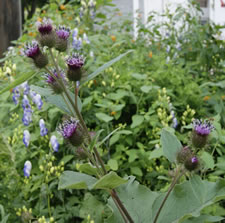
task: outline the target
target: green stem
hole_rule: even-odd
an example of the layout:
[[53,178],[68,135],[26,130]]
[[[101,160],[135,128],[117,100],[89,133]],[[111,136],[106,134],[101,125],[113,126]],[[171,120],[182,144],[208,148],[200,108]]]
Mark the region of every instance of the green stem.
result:
[[[71,106],[68,102],[63,92],[62,94],[61,94],[67,106],[71,113],[72,115],[74,112],[71,108]],[[74,115],[75,115],[75,114],[74,113]]]
[[161,211],[163,207],[171,192],[180,178],[184,173],[184,171],[180,173],[180,170],[178,166],[178,169],[176,171],[176,175],[175,175],[171,185],[170,186],[169,190],[168,190],[166,195],[163,200],[160,206],[154,219],[153,223],[156,223]]
[[49,189],[48,184],[46,184],[47,190],[48,196],[47,194],[48,198],[48,207],[49,217],[51,217],[51,209],[50,202]]

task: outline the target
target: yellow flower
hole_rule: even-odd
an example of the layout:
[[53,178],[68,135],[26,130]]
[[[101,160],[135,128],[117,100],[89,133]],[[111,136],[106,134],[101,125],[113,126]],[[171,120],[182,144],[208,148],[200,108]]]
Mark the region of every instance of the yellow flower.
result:
[[114,111],[112,111],[111,114],[113,116],[117,113]]
[[223,99],[221,100],[225,100],[225,95],[224,95],[220,97]]
[[148,55],[149,58],[152,58],[152,51],[150,51]]
[[203,99],[203,101],[207,101],[212,97],[208,96],[205,96]]
[[42,22],[42,18],[39,17],[38,16],[37,21]]
[[111,38],[114,43],[116,40],[116,36],[112,35],[111,34]]
[[63,5],[60,5],[60,10],[65,10],[67,8]]

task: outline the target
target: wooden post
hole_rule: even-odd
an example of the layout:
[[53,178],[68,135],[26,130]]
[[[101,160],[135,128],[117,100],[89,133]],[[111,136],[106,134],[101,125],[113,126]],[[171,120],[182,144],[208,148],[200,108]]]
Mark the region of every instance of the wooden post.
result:
[[21,34],[22,30],[21,19],[21,0],[0,0],[0,50],[0,58],[3,57],[3,52],[5,52],[10,45],[12,45],[10,42],[17,39]]

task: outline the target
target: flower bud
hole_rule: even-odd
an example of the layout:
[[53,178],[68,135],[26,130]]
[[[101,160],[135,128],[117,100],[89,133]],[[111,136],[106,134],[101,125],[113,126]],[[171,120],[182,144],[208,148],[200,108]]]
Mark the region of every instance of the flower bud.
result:
[[59,26],[59,27],[56,31],[56,44],[55,48],[59,51],[62,52],[66,51],[68,44],[68,40],[70,33],[70,29],[63,26]]
[[87,159],[87,155],[83,148],[80,147],[76,149],[76,156],[79,160],[83,160]]
[[197,157],[195,156],[191,156],[193,157],[188,157],[190,158],[186,159],[184,165],[187,170],[191,171],[196,170],[199,166],[199,162]]
[[83,142],[84,138],[82,129],[79,125],[78,121],[72,118],[69,120],[67,120],[59,126],[58,130],[66,140],[68,140],[72,145],[76,146],[80,146]]
[[208,137],[208,136],[214,128],[212,124],[209,121],[205,120],[204,122],[201,120],[194,120],[193,125],[194,126],[192,134],[192,144],[197,148],[202,148],[206,145]]
[[40,21],[38,24],[38,30],[40,34],[39,39],[38,39],[41,45],[44,46],[48,46],[50,48],[54,47],[55,43],[55,34],[53,30],[52,21],[49,19],[44,18],[42,24]]
[[37,42],[36,41],[32,41],[32,43],[28,44],[26,44],[25,48],[24,53],[27,57],[32,58],[36,67],[40,68],[44,68],[48,63],[48,59],[47,56],[42,53]]
[[84,64],[84,60],[82,56],[79,56],[78,54],[74,54],[66,60],[66,62],[68,66],[67,76],[70,81],[80,81],[80,80],[82,76],[82,68]]
[[184,147],[178,152],[177,157],[177,162],[182,164],[185,163],[185,160],[192,156],[192,153],[189,147],[187,146]]

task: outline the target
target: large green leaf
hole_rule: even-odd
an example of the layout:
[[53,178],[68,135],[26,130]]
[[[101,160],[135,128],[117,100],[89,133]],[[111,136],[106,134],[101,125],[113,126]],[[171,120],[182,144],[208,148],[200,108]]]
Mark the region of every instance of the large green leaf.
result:
[[205,215],[201,215],[201,216],[194,218],[196,217],[193,217],[184,221],[181,222],[184,223],[203,223],[208,222],[206,223],[213,222],[222,222],[220,221],[224,219],[223,217],[215,216]]
[[175,162],[176,160],[177,153],[182,149],[182,146],[180,142],[175,135],[165,129],[164,128],[161,132],[161,139],[160,139],[163,150],[164,155],[167,157],[170,162]]
[[69,171],[64,171],[61,176],[59,180],[58,190],[67,189],[89,189],[93,186],[92,185],[96,183],[97,179],[89,175],[77,172]]
[[35,75],[37,72],[31,71],[26,73],[25,73],[21,76],[6,87],[0,91],[0,95],[1,94],[21,84]]
[[[159,216],[157,223],[163,223],[167,222],[171,223],[192,222],[186,220],[189,218],[195,217],[199,218],[201,210],[205,207],[210,205],[217,201],[224,199],[225,195],[225,180],[220,180],[217,182],[212,182],[204,181],[198,176],[194,176],[190,180],[176,186],[168,198]],[[130,177],[130,179],[127,184],[119,186],[116,190],[119,197],[126,208],[130,214],[134,222],[149,223],[153,222],[155,216],[164,197],[166,193],[158,193],[150,191],[147,187],[141,185],[136,181],[134,181],[134,177]],[[123,223],[123,220],[111,197],[108,201],[108,203],[112,210],[112,214],[106,221],[106,223]]]
[[105,122],[108,122],[112,120],[114,118],[104,113],[96,113],[96,117],[101,120]]
[[95,71],[89,75],[88,75],[86,79],[82,80],[81,84],[85,83],[85,82],[89,81],[94,78],[98,75],[103,71],[115,63],[128,54],[134,51],[135,50],[128,50],[127,52],[122,54],[117,57],[106,63],[100,67]]
[[[168,222],[175,223],[182,222],[182,219],[186,219],[188,217],[193,217],[191,216],[197,217],[200,215],[200,211],[205,207],[210,205],[219,200],[224,199],[225,195],[225,180],[220,180],[216,183],[212,182],[204,181],[197,175],[191,178],[192,179],[181,184],[176,186],[170,195],[163,208],[159,216],[157,223],[163,223]],[[165,196],[165,192],[157,198],[153,205],[153,216],[155,216],[158,209],[162,201]]]
[[113,171],[109,173],[104,176],[95,183],[92,188],[95,189],[112,189],[118,187],[118,186],[127,182],[128,181],[120,177],[114,172]]
[[[118,194],[118,195],[128,212],[131,216],[134,222],[137,223],[141,222],[142,223],[151,223],[150,219],[152,219],[152,206],[154,201],[158,195],[154,192],[150,191],[146,186],[141,185],[136,181],[134,181],[135,177],[129,177],[129,180],[127,184],[121,186],[117,189],[116,190]],[[111,216],[104,222],[106,223],[124,223],[123,219],[120,214],[111,197],[108,201],[108,203],[111,208],[113,212]]]

